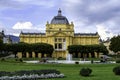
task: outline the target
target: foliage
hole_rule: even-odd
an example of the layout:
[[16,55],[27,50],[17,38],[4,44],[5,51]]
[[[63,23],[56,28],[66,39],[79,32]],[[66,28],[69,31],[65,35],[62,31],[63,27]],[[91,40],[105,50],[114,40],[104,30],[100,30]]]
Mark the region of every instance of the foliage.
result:
[[33,47],[33,51],[37,52],[38,53],[44,53],[42,54],[47,53],[51,53],[49,54],[53,53],[53,49],[54,50],[52,45],[45,43],[36,43],[32,45]]
[[120,51],[120,35],[116,36],[115,36],[112,38],[111,38],[110,42],[111,40],[109,47],[109,49],[115,52],[115,53],[119,51]]
[[5,58],[1,58],[1,61],[6,61]]
[[5,54],[1,53],[2,51],[7,52],[11,52],[16,55],[14,56],[16,57],[17,52],[22,52],[24,55],[26,52],[33,53],[31,52],[40,53],[45,54],[43,53],[50,54],[50,56],[53,52],[53,50],[54,50],[52,45],[44,43],[39,43],[29,44],[21,42],[20,43],[10,44],[2,44],[1,42],[0,46],[1,44],[0,49],[0,53],[1,55],[0,56],[4,55],[2,56],[6,55],[5,56],[9,55],[6,53],[3,53]]
[[80,75],[83,76],[88,76],[92,73],[92,69],[88,68],[82,68],[80,71]]
[[3,42],[0,38],[0,53],[3,49]]
[[3,57],[9,56],[11,54],[6,51],[2,51],[1,53],[0,51],[0,58]]
[[116,63],[120,63],[120,59],[118,59],[117,58]]
[[19,61],[22,62],[24,61],[20,58]]
[[33,51],[36,53],[42,53],[42,58],[45,53],[50,55],[50,57],[51,57],[54,50],[52,45],[51,44],[43,43],[34,43],[36,44],[32,44]]
[[79,64],[80,63],[76,61],[75,64]]
[[10,55],[7,51],[6,49],[5,51],[5,45],[4,45],[2,40],[0,38],[0,57],[4,57]]
[[78,57],[78,53],[82,53],[81,54],[84,58],[84,54],[88,54],[91,53],[93,58],[94,56],[94,52],[100,53],[100,52],[104,54],[107,54],[108,52],[107,48],[103,45],[72,45],[68,46],[68,49],[69,53],[72,53],[70,54],[75,53]]
[[113,71],[115,75],[120,75],[120,66],[117,66],[113,68]]

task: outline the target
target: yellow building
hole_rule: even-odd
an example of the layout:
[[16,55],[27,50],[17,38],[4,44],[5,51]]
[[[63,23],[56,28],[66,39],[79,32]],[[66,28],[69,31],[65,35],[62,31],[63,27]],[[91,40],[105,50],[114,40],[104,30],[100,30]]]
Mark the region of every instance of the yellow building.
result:
[[64,16],[62,16],[62,13],[60,9],[59,8],[57,16],[53,17],[53,18],[50,23],[48,21],[46,24],[46,33],[27,33],[21,32],[20,35],[20,42],[33,43],[45,43],[52,44],[55,50],[54,51],[52,55],[54,57],[66,57],[67,53],[68,55],[67,47],[70,45],[84,45],[99,44],[99,37],[98,33],[74,33],[74,26],[73,22],[69,23],[68,19]]

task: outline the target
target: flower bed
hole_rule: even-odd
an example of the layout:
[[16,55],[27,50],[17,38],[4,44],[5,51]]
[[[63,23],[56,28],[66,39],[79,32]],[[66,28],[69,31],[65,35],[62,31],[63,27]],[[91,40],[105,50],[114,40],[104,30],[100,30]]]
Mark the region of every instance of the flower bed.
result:
[[8,72],[4,71],[0,71],[0,80],[34,80],[41,79],[54,78],[63,78],[64,76],[64,74],[61,74],[59,71],[55,70],[30,70],[32,71],[20,70],[22,71]]

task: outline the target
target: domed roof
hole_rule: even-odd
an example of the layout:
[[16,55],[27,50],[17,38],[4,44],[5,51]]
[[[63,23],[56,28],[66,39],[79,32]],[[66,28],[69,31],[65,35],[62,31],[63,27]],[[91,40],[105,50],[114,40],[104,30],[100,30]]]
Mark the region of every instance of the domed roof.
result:
[[54,17],[51,21],[51,24],[69,24],[69,23],[66,17],[64,16],[62,16],[60,8],[58,11],[58,15]]

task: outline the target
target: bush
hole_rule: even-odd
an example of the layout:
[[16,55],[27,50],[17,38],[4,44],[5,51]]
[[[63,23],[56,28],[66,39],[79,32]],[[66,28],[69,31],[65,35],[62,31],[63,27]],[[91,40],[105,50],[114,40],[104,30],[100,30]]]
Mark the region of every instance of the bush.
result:
[[91,64],[95,63],[93,62],[95,61],[91,60]]
[[80,71],[80,75],[83,76],[88,76],[92,73],[92,69],[88,68],[82,68]]
[[0,52],[0,58],[5,57],[10,55],[10,53],[6,52]]
[[115,75],[120,75],[120,66],[117,66],[113,68],[113,71]]
[[79,62],[75,62],[75,64],[79,64]]
[[120,63],[120,59],[119,59],[115,61],[117,62],[115,63]]
[[1,61],[6,61],[5,58],[1,58]]
[[20,58],[19,61],[22,62],[24,61]]
[[58,60],[64,60],[64,58],[60,57],[58,57]]

